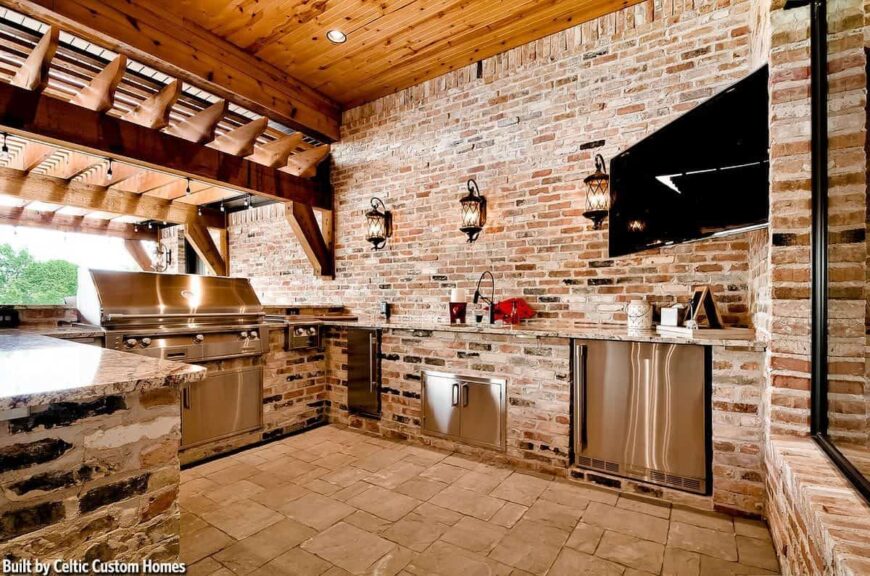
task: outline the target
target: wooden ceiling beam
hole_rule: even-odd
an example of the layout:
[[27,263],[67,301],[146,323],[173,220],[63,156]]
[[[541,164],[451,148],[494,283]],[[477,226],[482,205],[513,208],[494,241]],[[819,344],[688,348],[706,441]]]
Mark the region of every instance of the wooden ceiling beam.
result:
[[28,90],[42,90],[47,86],[51,61],[56,53],[59,31],[56,27],[51,27],[37,43],[34,48],[9,83]]
[[184,229],[184,234],[186,239],[194,249],[197,254],[214,274],[220,276],[225,276],[228,274],[227,265],[218,247],[213,240],[206,226],[199,222],[190,222],[185,224]]
[[137,217],[146,220],[163,221],[178,224],[197,222],[212,228],[220,228],[225,226],[225,215],[215,210],[203,208],[202,215],[198,215],[198,207],[103,187],[66,181],[60,178],[24,172],[8,168],[0,168],[0,194],[28,200],[75,207],[90,210]]
[[7,164],[11,168],[22,171],[26,174],[32,170],[56,152],[56,148],[39,143],[33,142],[26,142],[17,155]]
[[160,129],[169,125],[170,113],[181,92],[182,84],[177,80],[173,80],[158,92],[144,100],[134,109],[121,117],[123,119],[147,128]]
[[146,229],[148,227],[106,220],[61,214],[54,212],[42,212],[22,208],[0,206],[0,224],[14,226],[52,229],[67,232],[100,235],[138,241],[146,240],[157,241],[157,231]]
[[29,91],[6,84],[0,84],[0,124],[13,134],[93,154],[105,154],[130,164],[172,173],[182,177],[189,176],[219,186],[278,200],[299,202],[320,209],[332,209],[331,187],[326,183],[299,178],[254,162],[104,114],[97,113],[42,93]]
[[147,4],[116,0],[7,0],[6,5],[35,19],[73,31],[76,35],[129,56],[137,61],[209,91],[220,97],[233,101],[295,129],[304,131],[324,142],[334,142],[340,137],[341,106],[278,68],[266,63],[213,34],[186,20],[171,17],[164,11],[152,11]]

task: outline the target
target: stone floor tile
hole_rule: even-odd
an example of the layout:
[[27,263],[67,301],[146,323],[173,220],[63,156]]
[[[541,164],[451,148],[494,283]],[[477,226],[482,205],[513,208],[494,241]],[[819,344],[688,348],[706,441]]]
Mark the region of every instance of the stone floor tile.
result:
[[425,502],[415,509],[415,512],[445,525],[453,525],[460,520],[463,516],[462,514],[433,504],[429,502]]
[[505,502],[499,499],[460,488],[450,486],[432,498],[429,502],[442,507],[483,520],[489,520],[501,509]]
[[290,550],[279,556],[257,570],[253,572],[253,576],[319,576],[331,568],[331,564],[313,554],[307,552],[297,547]]
[[454,486],[477,492],[483,494],[487,494],[497,487],[503,480],[500,476],[490,474],[476,470],[472,470],[467,472],[456,480],[453,484]]
[[467,469],[449,464],[444,460],[433,465],[420,473],[421,477],[446,483],[451,484],[467,473]]
[[671,520],[674,521],[729,533],[734,533],[734,527],[731,515],[729,515],[715,512],[676,507],[672,509]]
[[207,476],[208,479],[218,484],[225,485],[230,484],[245,479],[258,473],[259,469],[257,467],[246,464],[238,463],[233,463],[232,465],[212,473]]
[[378,560],[394,548],[395,544],[344,522],[340,522],[300,545],[303,549],[353,574],[362,574]]
[[220,486],[217,482],[205,477],[196,477],[184,483],[184,494],[191,496],[219,488]]
[[773,571],[779,570],[779,563],[771,541],[753,538],[747,536],[737,535],[736,538],[739,559],[739,563],[757,567]]
[[749,537],[766,540],[771,540],[768,526],[763,521],[737,517],[733,519],[736,534]]
[[413,463],[427,468],[443,460],[450,455],[448,452],[440,451],[435,449],[418,447],[418,446],[409,445],[404,448],[404,461]]
[[342,519],[342,521],[374,534],[378,534],[393,524],[393,523],[371,514],[357,509],[355,512]]
[[334,484],[341,488],[346,488],[356,483],[371,474],[365,470],[351,466],[349,466],[342,469],[331,472],[321,477],[321,480]]
[[307,462],[298,459],[294,457],[286,456],[276,459],[256,467],[257,470],[271,474],[272,476],[291,481],[310,472],[322,468]]
[[236,454],[230,457],[238,463],[246,464],[255,466],[269,461],[269,459],[253,451],[248,450]]
[[524,515],[524,519],[537,521],[567,531],[571,531],[575,527],[583,513],[585,507],[574,507],[539,499],[528,510]]
[[[543,500],[574,507],[581,507],[585,509],[590,501],[599,501],[603,499],[612,500],[615,504],[616,498],[609,498],[609,493],[601,491],[589,489],[584,489],[576,485],[562,482],[552,482],[540,496]],[[587,493],[591,493],[597,498],[588,498]]]
[[678,548],[667,546],[665,550],[662,571],[662,576],[700,576],[700,564],[701,558],[700,554],[683,550]]
[[620,576],[625,572],[623,567],[603,559],[568,548],[563,548],[560,553],[549,572],[547,576]]
[[185,490],[181,490],[179,496],[178,501],[181,508],[189,512],[199,515],[216,510],[220,507],[216,502],[200,494],[187,494]]
[[283,519],[282,515],[262,505],[250,500],[241,500],[202,515],[202,519],[238,540],[245,538]]
[[236,462],[228,458],[218,458],[205,463],[196,465],[197,466],[191,468],[197,471],[201,476],[205,476],[234,465]]
[[338,485],[332,484],[321,479],[317,478],[308,482],[303,485],[303,488],[325,496],[330,496],[337,492],[341,489]]
[[703,555],[700,556],[700,576],[764,576],[778,574],[778,572],[772,572],[756,567],[723,560]]
[[528,507],[511,502],[506,502],[490,520],[492,523],[509,528],[513,527],[523,516],[528,509]]
[[250,500],[257,502],[274,510],[279,511],[285,505],[306,495],[312,492],[303,487],[290,483],[285,483],[281,486],[276,488],[265,490],[251,497]]
[[180,531],[182,536],[192,533],[208,526],[208,523],[203,520],[197,515],[182,509],[180,517]]
[[639,539],[632,536],[606,530],[596,550],[595,556],[640,570],[658,574],[662,567],[665,545],[658,543]]
[[535,574],[545,574],[556,559],[562,546],[567,540],[569,533],[547,525],[523,519],[512,529],[508,533],[492,551],[489,556],[493,559],[504,564]]
[[642,539],[664,544],[668,541],[668,520],[595,502],[591,502],[583,516],[584,523],[619,532]]
[[448,485],[442,482],[419,477],[409,480],[396,487],[395,491],[417,499],[423,501],[428,500],[446,488]]
[[527,506],[531,506],[537,499],[549,486],[550,482],[531,475],[515,472],[508,477],[500,484],[490,492],[490,496],[504,500]]
[[246,480],[252,482],[269,490],[285,486],[288,482],[286,479],[267,471],[260,470],[254,475],[247,478]]
[[414,552],[406,548],[400,546],[396,546],[372,565],[367,571],[365,575],[378,576],[394,576],[402,571],[415,556]]
[[201,494],[213,500],[220,505],[225,505],[248,498],[251,498],[264,490],[263,487],[248,480],[241,480],[230,484],[216,487],[216,488],[202,492]]
[[290,519],[284,519],[253,535],[243,539],[222,550],[213,556],[217,560],[236,574],[243,575],[253,571],[285,552],[317,534],[314,530],[302,524]]
[[324,456],[311,462],[311,464],[329,469],[334,471],[343,470],[357,460],[357,458],[351,455],[340,452],[336,452]]
[[183,536],[180,543],[180,557],[181,561],[187,564],[193,564],[207,557],[232,544],[234,541],[231,537],[213,526],[207,526],[205,528]]
[[381,536],[389,540],[414,551],[421,552],[442,535],[448,527],[423,516],[412,512],[379,533]]
[[461,520],[445,531],[441,537],[442,540],[470,551],[486,555],[507,533],[507,529],[489,522],[485,522],[465,515]]
[[293,519],[317,530],[324,530],[355,511],[354,508],[346,504],[318,494],[309,493],[301,497],[285,504],[279,508],[280,512]]
[[436,541],[424,552],[412,559],[405,569],[416,576],[507,576],[511,570],[507,567],[486,557],[476,554],[442,541]]
[[338,491],[331,495],[331,498],[339,501],[344,502],[363,492],[372,486],[364,481],[360,481]]
[[372,444],[365,442],[358,442],[348,446],[342,446],[341,452],[353,456],[359,460],[366,458],[381,451],[382,449]]
[[594,554],[605,530],[601,528],[587,524],[581,521],[574,529],[565,545],[566,546],[587,554]]
[[388,489],[393,489],[403,483],[416,477],[428,468],[405,461],[399,461],[371,474],[363,479],[367,482]]
[[185,469],[180,471],[180,483],[184,484],[196,478],[202,477],[201,472],[195,467]]
[[320,576],[349,576],[350,573],[337,566],[333,566]]
[[347,503],[355,507],[390,521],[397,521],[419,505],[421,501],[377,486],[372,486],[365,491],[349,499]]
[[728,561],[737,561],[738,557],[736,544],[734,535],[720,531],[691,525],[675,521],[671,521],[667,544],[682,549],[696,552]]
[[353,465],[372,473],[381,470],[403,459],[405,455],[401,450],[391,449],[383,449],[357,461]]
[[467,470],[474,470],[481,463],[477,459],[464,455],[454,453],[447,456],[443,461],[445,463],[457,467],[463,468]]
[[222,565],[211,557],[207,557],[191,565],[187,566],[187,570],[184,576],[210,576],[223,568]]
[[624,494],[620,496],[616,506],[620,508],[632,511],[639,512],[660,518],[669,519],[671,514],[671,503],[660,501]]

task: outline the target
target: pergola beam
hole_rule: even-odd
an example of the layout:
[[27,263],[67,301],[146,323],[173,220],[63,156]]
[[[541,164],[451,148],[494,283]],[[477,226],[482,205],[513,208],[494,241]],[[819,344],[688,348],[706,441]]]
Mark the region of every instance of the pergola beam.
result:
[[0,225],[16,226],[57,230],[66,232],[99,235],[111,237],[116,237],[132,241],[157,241],[157,230],[150,230],[146,227],[100,219],[66,215],[53,212],[42,212],[22,208],[8,207],[0,207]]

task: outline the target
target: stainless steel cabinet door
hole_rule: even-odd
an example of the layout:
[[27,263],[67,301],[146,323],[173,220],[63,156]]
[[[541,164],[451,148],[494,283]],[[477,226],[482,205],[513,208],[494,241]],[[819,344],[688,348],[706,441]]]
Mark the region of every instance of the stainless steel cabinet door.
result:
[[347,331],[348,347],[347,357],[348,389],[348,408],[351,413],[374,417],[380,417],[380,404],[379,343],[377,330],[352,328]]
[[500,449],[504,447],[503,428],[504,385],[500,383],[480,382],[471,382],[462,380],[461,385],[461,418],[460,435],[463,441],[470,443],[495,447]]
[[460,433],[460,384],[457,378],[451,375],[442,375],[430,372],[425,372],[423,378],[423,430],[430,434],[447,437],[458,437]]
[[204,380],[187,385],[182,388],[182,447],[187,447],[259,428],[262,424],[262,367],[257,366],[246,368],[217,372],[209,372]]

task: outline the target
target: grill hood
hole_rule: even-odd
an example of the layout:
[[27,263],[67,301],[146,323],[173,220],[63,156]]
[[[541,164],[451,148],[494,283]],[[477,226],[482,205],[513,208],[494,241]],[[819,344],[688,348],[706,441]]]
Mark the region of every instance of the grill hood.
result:
[[79,268],[77,306],[85,322],[109,328],[119,325],[138,324],[172,324],[235,323],[262,321],[265,312],[248,279],[192,275],[98,270]]

